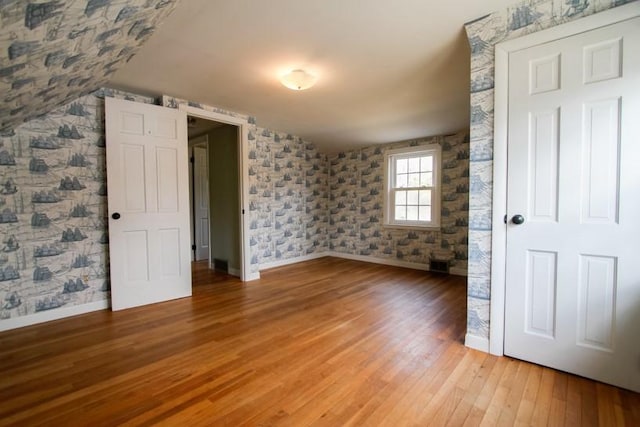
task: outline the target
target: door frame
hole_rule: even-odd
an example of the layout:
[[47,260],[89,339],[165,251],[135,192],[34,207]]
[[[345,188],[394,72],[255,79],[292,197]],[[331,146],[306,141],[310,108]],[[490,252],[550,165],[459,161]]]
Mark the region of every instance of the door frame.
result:
[[185,103],[180,103],[178,109],[185,111],[187,115],[232,125],[238,127],[238,156],[239,178],[240,248],[241,253],[240,260],[240,280],[247,281],[259,279],[259,273],[250,273],[249,217],[248,219],[249,205],[249,178],[248,155],[249,151],[248,136],[248,130],[249,124],[247,119],[222,114],[190,106]]
[[515,39],[496,44],[495,52],[494,133],[493,162],[492,239],[490,308],[489,353],[500,356],[504,355],[504,333],[505,317],[507,224],[503,222],[507,214],[508,150],[508,92],[509,54],[513,52],[575,35],[581,33],[627,20],[640,16],[640,9],[636,3],[629,3],[564,24]]

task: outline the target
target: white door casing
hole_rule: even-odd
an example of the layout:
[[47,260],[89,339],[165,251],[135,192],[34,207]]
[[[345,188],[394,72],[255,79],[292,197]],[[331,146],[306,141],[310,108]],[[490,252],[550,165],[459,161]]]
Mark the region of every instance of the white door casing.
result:
[[[504,352],[509,355],[640,392],[640,343],[636,332],[640,326],[640,240],[628,236],[640,236],[640,167],[640,127],[637,123],[640,116],[640,17],[557,40],[509,53],[508,166],[506,253],[505,329]],[[514,224],[516,214],[521,214],[525,221],[522,225]]]
[[240,280],[245,281],[257,280],[261,277],[258,271],[254,272],[250,271],[251,259],[249,237],[249,222],[248,218],[249,206],[249,168],[247,159],[249,154],[248,133],[248,121],[245,119],[231,116],[191,106],[187,104],[179,104],[179,109],[188,115],[214,121],[233,125],[239,127],[238,143],[239,181],[240,221],[240,259],[241,263],[240,270]]
[[196,252],[195,259],[200,260],[209,259],[210,255],[210,250],[209,243],[210,239],[209,222],[209,184],[208,161],[208,150],[206,146],[198,145],[193,146],[193,156],[194,160],[193,164],[194,172],[194,190],[193,194],[194,198],[195,238]]
[[109,217],[109,242],[112,309],[116,310],[189,296],[191,292],[188,174],[188,148],[185,113],[178,110],[110,98],[105,98],[108,201]]

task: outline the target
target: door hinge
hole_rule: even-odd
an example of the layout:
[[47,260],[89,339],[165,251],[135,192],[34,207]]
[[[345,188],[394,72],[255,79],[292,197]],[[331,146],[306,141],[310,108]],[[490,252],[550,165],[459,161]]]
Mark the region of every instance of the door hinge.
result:
[[195,244],[191,246],[191,249],[195,251],[196,249],[196,245]]
[[245,210],[243,208],[242,210],[242,214],[244,215],[245,214]]
[[507,214],[505,214],[503,220],[506,225],[508,223]]
[[190,160],[190,163],[194,163],[195,161],[195,157],[193,156],[191,156],[189,160]]

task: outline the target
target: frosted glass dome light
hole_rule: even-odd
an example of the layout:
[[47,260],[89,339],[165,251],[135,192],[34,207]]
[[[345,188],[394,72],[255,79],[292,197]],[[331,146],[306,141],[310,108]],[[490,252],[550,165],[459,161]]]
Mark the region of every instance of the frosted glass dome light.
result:
[[286,87],[293,90],[303,90],[307,89],[311,87],[316,83],[317,79],[316,75],[311,74],[304,70],[300,69],[296,69],[282,76],[280,82]]

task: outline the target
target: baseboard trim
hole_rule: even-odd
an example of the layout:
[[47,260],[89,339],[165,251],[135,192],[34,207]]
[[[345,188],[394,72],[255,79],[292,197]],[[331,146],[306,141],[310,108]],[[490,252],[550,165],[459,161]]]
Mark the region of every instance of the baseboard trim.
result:
[[240,269],[237,269],[229,267],[227,272],[228,274],[236,277],[240,277],[241,276],[241,272]]
[[260,267],[260,271],[262,271],[278,267],[284,266],[301,262],[308,261],[328,256],[330,256],[330,252],[321,252],[319,253],[315,253],[298,257],[285,259],[263,264]]
[[75,306],[67,307],[35,313],[31,315],[17,317],[0,321],[0,331],[5,331],[24,327],[32,325],[65,318],[100,310],[108,309],[110,306],[110,300],[108,299],[103,300]]
[[[429,271],[429,267],[425,264],[415,263],[393,259],[378,258],[367,256],[343,253],[334,251],[327,251],[316,253],[299,257],[286,259],[260,265],[260,272],[274,268],[325,257],[332,257],[352,260],[385,265],[407,268],[424,271]],[[462,268],[454,268],[450,269],[449,273],[453,275],[467,276],[467,270]],[[259,273],[255,273],[256,277],[248,280],[254,280],[259,278]]]
[[465,339],[465,346],[482,352],[489,353],[490,346],[489,345],[489,339],[470,334],[466,334]]
[[257,280],[261,279],[260,278],[260,273],[258,272],[250,272],[252,273],[248,273],[248,274],[244,279],[245,282]]
[[428,265],[424,264],[414,263],[392,259],[376,258],[368,256],[356,255],[333,251],[324,253],[328,256],[371,263],[407,268],[424,271],[429,271]]
[[461,268],[453,267],[449,269],[449,274],[453,275],[464,276],[466,277],[468,275],[467,273],[467,269],[465,268]]

